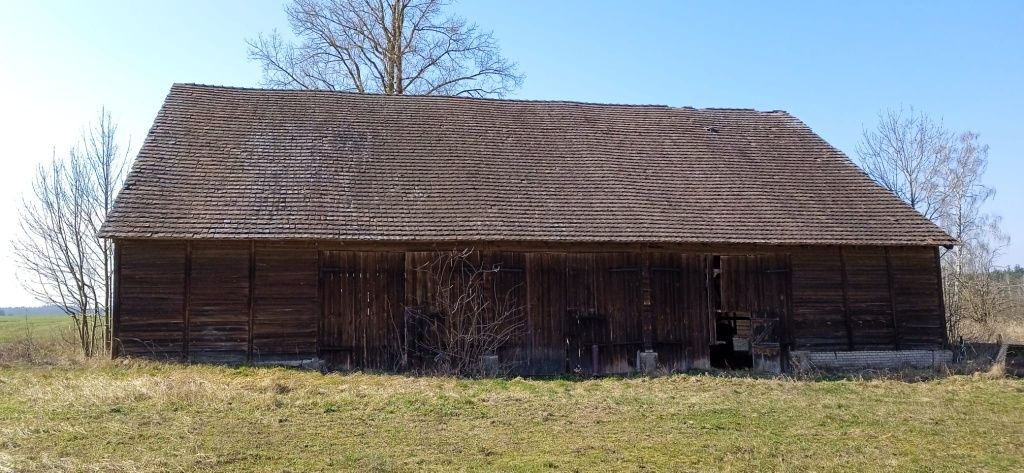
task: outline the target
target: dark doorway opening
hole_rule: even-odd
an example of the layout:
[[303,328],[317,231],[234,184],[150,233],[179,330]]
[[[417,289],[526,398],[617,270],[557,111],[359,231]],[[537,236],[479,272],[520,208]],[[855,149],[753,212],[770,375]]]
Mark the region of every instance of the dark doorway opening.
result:
[[711,348],[712,366],[721,369],[745,369],[755,367],[755,358],[764,358],[769,351],[778,359],[778,330],[788,306],[788,280],[789,264],[788,255],[774,254],[770,255],[716,255],[711,260],[709,287],[709,300],[714,323],[714,343]]

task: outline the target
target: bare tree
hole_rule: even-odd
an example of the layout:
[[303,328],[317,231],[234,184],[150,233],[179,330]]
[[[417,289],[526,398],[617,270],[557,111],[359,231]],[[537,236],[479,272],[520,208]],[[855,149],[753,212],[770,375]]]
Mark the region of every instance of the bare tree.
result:
[[122,184],[127,163],[126,154],[121,154],[116,138],[117,129],[109,112],[102,109],[97,120],[83,132],[81,143],[70,149],[66,158],[54,155],[50,163],[39,166],[33,182],[31,196],[23,201],[20,216],[21,235],[13,243],[13,250],[21,272],[19,276],[25,289],[41,302],[56,305],[74,320],[77,340],[86,356],[91,356],[110,346],[109,328],[112,293],[111,277],[113,253],[112,244],[96,235]]
[[296,42],[287,41],[276,31],[248,40],[250,58],[262,64],[265,84],[273,87],[383,93],[391,95],[414,94],[424,95],[503,96],[520,85],[522,78],[515,65],[501,56],[497,42],[490,32],[483,32],[463,19],[446,13],[447,2],[443,0],[296,0],[285,9]]
[[941,150],[949,139],[949,133],[943,129],[942,124],[934,122],[926,114],[900,108],[878,113],[879,123],[875,129],[864,129],[861,142],[857,146],[859,163],[866,173],[878,183],[912,206],[927,218],[934,220],[942,204],[941,174],[942,162]]
[[417,301],[419,305],[406,307],[406,345],[411,353],[428,359],[431,367],[438,372],[455,375],[476,375],[487,371],[483,365],[484,357],[494,357],[522,335],[526,325],[524,307],[516,295],[517,286],[497,291],[492,279],[502,268],[498,265],[481,264],[479,253],[468,249],[436,252],[429,263],[416,269],[428,282],[429,290],[425,301]]
[[965,322],[984,323],[1008,307],[1007,292],[1000,289],[990,274],[994,268],[1000,251],[1010,240],[1000,229],[1000,217],[986,213],[983,207],[996,193],[982,181],[988,160],[988,146],[981,144],[977,133],[967,131],[955,134],[922,113],[895,109],[880,113],[878,127],[864,131],[862,140],[857,148],[860,165],[871,178],[916,209],[959,241],[957,246],[943,252],[942,259],[947,317],[947,330],[951,340],[957,340],[962,336]]

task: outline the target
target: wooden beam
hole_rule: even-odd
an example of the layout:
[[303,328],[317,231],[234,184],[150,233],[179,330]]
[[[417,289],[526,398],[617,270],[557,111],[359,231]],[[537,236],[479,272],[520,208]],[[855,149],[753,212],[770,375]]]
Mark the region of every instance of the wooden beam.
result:
[[944,294],[944,286],[942,281],[941,262],[941,256],[939,248],[935,246],[934,250],[935,268],[938,293],[938,299],[940,314],[943,346],[948,348],[951,342],[948,338],[947,321]]
[[651,295],[651,253],[645,249],[641,254],[642,261],[641,266],[641,297],[642,302],[641,311],[642,331],[643,347],[645,351],[652,351],[654,342],[653,311]]
[[319,308],[319,315],[317,323],[317,331],[315,345],[315,353],[318,358],[322,358],[322,341],[324,329],[324,320],[326,316],[324,304],[324,278],[328,276],[325,272],[323,258],[319,247],[319,243],[315,244],[317,252],[317,265],[318,269],[317,274],[317,305]]
[[854,348],[854,344],[853,329],[848,306],[848,276],[844,249],[840,245],[839,250],[841,269],[842,299],[842,305],[843,317],[847,335],[848,349],[852,351]]
[[890,303],[891,321],[893,329],[894,350],[900,350],[900,334],[897,310],[895,287],[895,283],[893,275],[890,251],[888,247],[884,247],[884,251]]
[[111,358],[115,358],[120,355],[121,350],[120,341],[121,294],[121,285],[120,281],[121,277],[120,265],[121,257],[121,246],[118,240],[113,240],[113,247],[114,252],[113,259],[113,269],[112,287],[113,294],[111,312],[110,343],[110,350]]
[[251,363],[253,360],[253,345],[255,294],[255,273],[256,269],[255,258],[255,240],[250,241],[249,258],[248,291],[248,333],[247,360]]
[[793,341],[791,322],[793,291],[793,274],[791,256],[789,253],[783,255],[787,270],[785,286],[785,294],[786,300],[784,309],[784,313],[780,319],[781,330],[780,343],[780,351],[785,346],[791,345]]
[[190,319],[191,287],[192,241],[187,241],[185,245],[185,260],[184,283],[183,306],[183,324],[182,357],[188,361],[190,354]]

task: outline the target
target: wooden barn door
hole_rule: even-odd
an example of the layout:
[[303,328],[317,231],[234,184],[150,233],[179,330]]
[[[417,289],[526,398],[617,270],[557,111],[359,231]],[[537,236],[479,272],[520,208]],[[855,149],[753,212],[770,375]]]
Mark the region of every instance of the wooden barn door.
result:
[[745,341],[734,348],[738,351],[749,352],[754,370],[778,372],[780,368],[781,348],[783,343],[789,303],[790,262],[787,254],[763,254],[759,255],[729,255],[720,257],[720,298],[716,312],[720,324],[724,322],[732,325],[736,338]]
[[365,369],[394,370],[400,356],[402,319],[401,314],[404,291],[404,257],[403,253],[379,252],[323,251],[321,255],[322,315],[319,346],[320,357],[335,369]]
[[705,255],[670,253],[652,253],[650,267],[650,288],[654,349],[658,354],[658,363],[662,368],[672,371],[680,371],[694,368],[701,369],[709,368],[710,319],[708,315],[707,297],[708,259]]

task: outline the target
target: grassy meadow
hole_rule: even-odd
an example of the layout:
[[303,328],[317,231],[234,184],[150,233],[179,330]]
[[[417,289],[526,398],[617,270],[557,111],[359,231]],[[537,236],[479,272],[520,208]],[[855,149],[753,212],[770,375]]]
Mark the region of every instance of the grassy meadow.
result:
[[552,471],[1023,471],[1024,463],[1024,380],[976,375],[950,375],[929,379],[855,378],[762,379],[701,374],[646,378],[477,380],[373,374],[327,374],[289,369],[187,365],[136,360],[81,360],[58,344],[35,343],[35,349],[45,351],[26,362],[14,341],[0,344],[0,471]]
[[73,324],[70,318],[65,315],[50,315],[46,316],[0,316],[0,343],[10,343],[25,340],[51,341],[62,336],[64,331],[70,335]]

